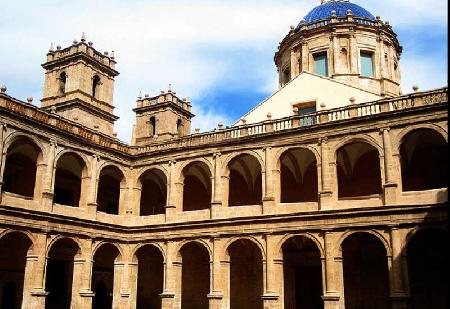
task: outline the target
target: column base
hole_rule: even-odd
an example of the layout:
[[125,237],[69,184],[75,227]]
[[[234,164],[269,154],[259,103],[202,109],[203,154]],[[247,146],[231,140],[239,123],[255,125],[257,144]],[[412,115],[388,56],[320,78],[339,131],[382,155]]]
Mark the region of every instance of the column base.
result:
[[215,291],[215,292],[208,294],[207,296],[209,303],[209,309],[218,309],[222,308],[222,304],[223,298],[224,297],[223,293]]
[[328,293],[322,296],[322,299],[324,303],[324,309],[339,309],[340,307],[340,295],[337,293],[335,293],[331,292],[333,293]]
[[42,288],[38,288],[31,291],[29,299],[28,297],[24,297],[23,301],[22,302],[22,307],[25,308],[30,308],[43,309],[45,308],[45,304],[46,298],[49,293],[47,292]]
[[265,214],[271,214],[275,213],[275,198],[270,196],[268,197],[264,197],[262,201],[262,213]]
[[395,205],[397,201],[397,192],[398,187],[396,183],[386,183],[384,186],[384,205]]
[[163,293],[159,294],[159,295],[161,299],[161,309],[171,309],[174,307],[175,293],[171,291],[164,291]]
[[319,206],[320,210],[328,210],[332,209],[332,204],[333,206],[332,200],[333,192],[328,190],[324,191],[319,192]]

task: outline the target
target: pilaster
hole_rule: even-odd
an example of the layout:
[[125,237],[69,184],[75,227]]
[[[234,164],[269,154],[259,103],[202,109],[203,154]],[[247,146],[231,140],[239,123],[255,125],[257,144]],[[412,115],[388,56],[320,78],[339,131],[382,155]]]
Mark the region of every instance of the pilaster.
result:
[[55,164],[55,160],[57,145],[56,140],[52,139],[50,141],[50,146],[48,155],[47,172],[46,170],[45,181],[43,186],[42,199],[42,206],[44,210],[48,211],[52,211],[54,192],[53,184],[54,178]]
[[275,211],[274,207],[275,205],[275,201],[273,189],[272,165],[272,148],[267,146],[264,150],[264,165],[265,163],[264,170],[264,187],[263,194],[264,192],[263,201],[263,214],[271,214]]
[[402,256],[402,250],[405,243],[405,238],[402,229],[396,226],[392,226],[390,230],[392,254],[392,259],[391,268],[389,272],[390,288],[390,294],[392,309],[404,309],[408,308],[408,292],[406,287]]
[[389,128],[384,128],[380,130],[383,138],[384,158],[385,183],[384,186],[384,205],[392,205],[396,204],[397,198],[399,193],[398,190],[398,185],[395,179],[395,174],[393,160],[392,146],[390,137]]
[[175,179],[175,175],[176,161],[169,161],[169,172],[168,181],[167,200],[167,204],[165,207],[165,222],[171,222],[175,221],[177,212],[178,194],[179,189],[176,183]]
[[331,175],[330,164],[328,154],[329,147],[327,138],[321,138],[319,141],[320,150],[321,154],[321,161],[320,165],[321,169],[321,186],[319,194],[319,200],[320,210],[327,210],[331,209],[333,204],[332,201],[333,196],[332,192]]

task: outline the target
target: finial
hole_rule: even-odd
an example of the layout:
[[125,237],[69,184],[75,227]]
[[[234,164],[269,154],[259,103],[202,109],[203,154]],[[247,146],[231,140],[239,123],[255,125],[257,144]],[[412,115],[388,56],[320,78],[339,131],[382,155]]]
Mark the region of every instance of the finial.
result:
[[78,43],[78,42],[75,38],[73,41],[73,45],[79,44]]
[[246,118],[242,118],[241,121],[243,125],[245,125],[247,121]]
[[292,24],[290,27],[291,32],[292,31],[296,30],[295,29],[295,28]]
[[347,10],[347,15],[353,15],[352,10],[350,9]]
[[200,128],[195,128],[195,133],[200,133]]
[[54,50],[53,43],[51,43],[49,48],[49,52],[53,52]]
[[413,89],[414,92],[418,92],[419,88],[419,86],[417,85],[413,85],[412,89]]
[[321,109],[325,109],[326,105],[323,101],[320,105]]
[[33,101],[33,97],[29,96],[31,97],[27,97],[27,102],[31,104]]
[[108,54],[108,51],[104,51],[104,55],[107,56],[108,56],[109,52]]
[[272,115],[269,111],[266,116],[268,120],[271,120],[272,116]]
[[355,104],[356,99],[354,97],[351,97],[349,98],[350,104]]
[[84,32],[83,31],[81,38],[81,42],[85,42],[86,41],[86,37]]
[[144,97],[145,98],[149,98],[149,94],[145,94]]
[[0,88],[0,93],[6,93],[7,89],[6,85],[2,85]]
[[112,49],[111,56],[110,58],[112,59],[115,59],[114,49],[113,51]]
[[331,13],[331,17],[337,17],[337,15],[336,10],[332,10]]
[[223,125],[224,127],[223,122],[219,122],[218,124],[218,128],[219,130],[223,129]]
[[138,98],[139,100],[142,99],[142,93],[143,92],[139,91]]
[[88,44],[88,46],[92,47],[93,46],[93,42],[91,41],[89,41]]
[[169,83],[168,92],[172,92],[172,84]]
[[56,48],[58,51],[61,50],[61,46],[59,45],[58,44]]

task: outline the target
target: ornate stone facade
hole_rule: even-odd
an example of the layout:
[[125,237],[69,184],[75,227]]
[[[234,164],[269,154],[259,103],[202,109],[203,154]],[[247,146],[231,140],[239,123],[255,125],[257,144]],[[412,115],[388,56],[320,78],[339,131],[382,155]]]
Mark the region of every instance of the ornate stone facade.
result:
[[[66,89],[73,89],[74,100],[66,90],[55,96],[61,71],[46,66],[72,56],[62,55],[44,65],[47,72],[42,108],[14,99],[3,86],[0,94],[0,308],[218,308],[445,308],[447,303],[448,219],[448,88],[437,89],[300,115],[189,135],[191,113],[189,101],[178,99],[172,90],[153,97],[139,98],[136,110],[138,120],[132,145],[127,145],[112,136],[112,122],[104,115],[111,114],[113,67],[103,68],[111,73],[99,88],[102,96],[88,95],[98,84],[85,76],[96,76],[101,61],[113,64],[111,57],[98,54],[82,41],[58,53],[68,53],[77,59],[67,63]],[[84,69],[89,70],[75,87],[71,78]],[[167,123],[160,127],[149,121],[155,114]],[[81,120],[72,118],[82,109],[86,112]]]

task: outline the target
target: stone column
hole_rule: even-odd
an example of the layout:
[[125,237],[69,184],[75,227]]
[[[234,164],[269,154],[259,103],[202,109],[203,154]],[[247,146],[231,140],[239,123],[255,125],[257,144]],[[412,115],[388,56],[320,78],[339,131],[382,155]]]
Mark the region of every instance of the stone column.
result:
[[[138,264],[131,260],[126,264],[126,272],[122,284],[123,290],[120,291],[121,301],[121,305],[117,306],[117,308],[136,308],[137,298],[137,288]],[[120,265],[117,266],[120,267]]]
[[[81,287],[83,287],[83,280],[86,273],[85,265],[87,261],[84,256],[75,256],[74,259],[73,272],[72,291],[71,304],[71,308],[75,309],[78,308],[85,308],[90,305],[88,303],[92,306],[92,299],[93,293],[91,297],[87,296],[88,297],[81,297],[85,290]],[[84,307],[84,302],[86,303]]]
[[298,74],[297,73],[297,59],[295,49],[291,50],[290,59],[290,78],[291,80],[295,78]]
[[277,283],[276,279],[280,277],[280,274],[275,272],[281,269],[275,267],[274,256],[275,244],[276,240],[275,236],[268,234],[265,235],[266,251],[266,266],[264,270],[264,280],[265,284],[263,293],[262,297],[264,306],[264,308],[281,308],[281,305],[279,297],[280,293]]
[[263,214],[271,214],[275,211],[274,207],[275,203],[272,172],[272,148],[267,146],[264,150],[265,157],[264,161],[265,165],[264,170],[264,174],[261,176],[264,176],[263,205]]
[[319,200],[320,210],[327,210],[332,209],[332,204],[333,206],[332,200],[333,196],[332,187],[331,171],[329,159],[329,147],[327,138],[321,138],[319,141],[321,156],[320,169],[321,167],[321,185],[319,195]]
[[169,164],[169,174],[168,178],[167,203],[165,211],[166,221],[167,222],[172,222],[176,219],[177,207],[177,193],[178,189],[175,182],[175,175],[176,161],[170,161]]
[[[338,65],[339,53],[338,38],[337,38],[335,33],[333,32],[331,36],[332,44],[332,72],[330,72],[330,76],[339,73]],[[332,30],[335,31],[335,29]]]
[[302,61],[301,65],[301,69],[302,73],[304,71],[310,72],[311,71],[309,67],[309,57],[308,46],[306,42],[303,42],[301,46],[302,50],[301,53]]
[[42,196],[43,201],[42,206],[46,211],[52,211],[53,200],[54,194],[54,181],[55,163],[55,159],[57,144],[55,140],[51,138],[50,142],[50,146],[48,156],[47,170],[46,172],[43,189]]
[[[80,266],[81,270],[81,274],[79,274],[79,287],[78,292],[80,296],[80,304],[81,308],[91,308],[94,295],[91,288],[92,282],[93,261],[92,250],[92,241],[93,240],[89,239],[84,242],[83,250],[84,256],[79,260],[83,262]],[[77,275],[74,267],[74,276]]]
[[218,213],[218,211],[219,213],[222,206],[222,202],[221,195],[222,195],[221,188],[221,174],[220,176],[221,164],[220,160],[221,158],[221,154],[219,153],[215,153],[214,155],[213,188],[212,193],[211,212],[211,216],[212,218],[216,218]]
[[26,262],[24,278],[24,286],[23,293],[22,308],[45,309],[45,299],[48,294],[45,290],[45,273],[47,257],[46,259],[47,235],[44,233],[40,233],[35,235],[36,241],[32,252],[29,252],[26,258]]
[[114,264],[114,270],[113,297],[113,303],[112,308],[115,309],[121,309],[121,300],[122,280],[123,275],[125,266],[125,263],[121,261],[115,261]]
[[210,292],[207,296],[209,300],[209,309],[221,309],[223,306],[222,301],[223,303],[223,285],[224,283],[222,273],[220,260],[221,256],[221,252],[220,249],[223,242],[220,238],[213,238],[212,241],[213,256],[210,265],[211,265],[210,270],[210,281],[211,285]]
[[395,174],[393,160],[392,146],[390,137],[389,128],[384,128],[380,130],[383,137],[384,159],[385,180],[384,189],[384,201],[385,205],[392,205],[396,204],[398,193],[399,195],[398,189],[398,185],[395,179]]
[[358,58],[359,58],[356,40],[353,29],[351,26],[350,31],[351,33],[349,37],[349,46],[350,44],[349,50],[350,68],[350,72],[353,74],[359,74],[358,62]]
[[169,241],[165,243],[166,249],[166,260],[164,266],[164,286],[163,293],[160,294],[161,300],[161,309],[170,309],[174,308],[175,300],[175,292],[178,278],[176,278],[177,272],[176,266],[173,264],[176,257],[176,245],[173,241]]
[[406,309],[407,307],[408,293],[406,287],[404,271],[403,266],[402,253],[403,245],[405,240],[403,235],[402,230],[395,226],[390,228],[391,241],[392,255],[392,259],[391,268],[389,273],[390,283],[390,296],[392,304],[392,309]]
[[91,178],[89,186],[89,197],[87,207],[88,205],[88,212],[90,216],[91,217],[95,219],[96,218],[97,206],[97,199],[98,177],[98,173],[97,168],[99,159],[98,155],[94,154],[93,156],[92,154],[91,171]]
[[334,245],[336,240],[332,232],[332,231],[324,231],[325,256],[323,258],[323,264],[322,270],[324,271],[323,278],[323,294],[322,298],[324,302],[324,309],[340,308],[340,302],[339,304],[340,295],[338,286],[339,284],[339,271],[341,271],[338,266],[342,267],[342,263],[336,263],[334,255],[335,250]]

